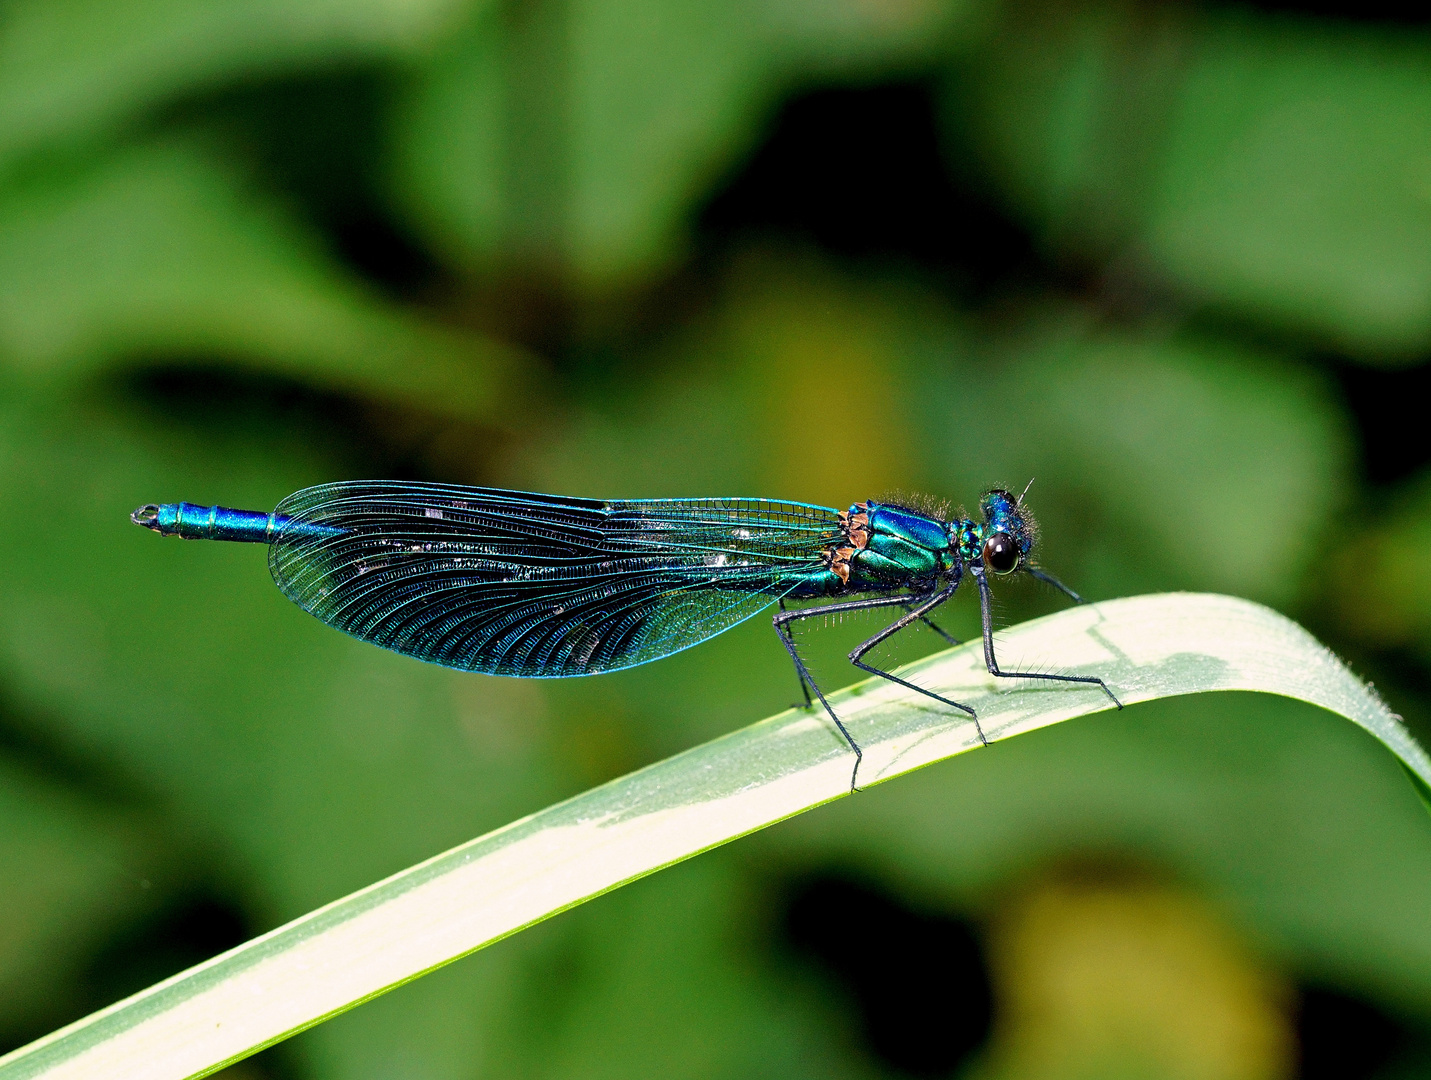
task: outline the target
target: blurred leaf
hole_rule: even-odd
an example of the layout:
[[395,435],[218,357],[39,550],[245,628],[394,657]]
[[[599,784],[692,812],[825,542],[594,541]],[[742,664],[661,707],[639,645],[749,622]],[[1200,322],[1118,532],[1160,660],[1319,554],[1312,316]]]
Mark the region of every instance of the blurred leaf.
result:
[[129,149],[72,178],[46,176],[42,182],[0,193],[0,359],[27,373],[48,375],[153,361],[210,364],[219,359],[232,367],[280,375],[305,384],[488,421],[511,419],[511,401],[525,364],[521,354],[503,345],[433,327],[391,306],[341,271],[271,205],[240,189],[209,154],[182,142],[164,142]]
[[544,273],[571,272],[588,285],[608,286],[653,273],[681,253],[690,208],[750,144],[778,92],[800,80],[903,68],[928,60],[953,22],[971,4],[965,0],[918,0],[874,5],[848,0],[790,4],[766,0],[748,0],[737,7],[708,0],[674,5],[656,0],[581,0],[527,5],[504,17],[485,11],[415,88],[401,126],[397,188],[433,245],[474,270],[501,262]]
[[1384,504],[1373,508],[1373,518],[1359,533],[1355,545],[1338,544],[1328,583],[1341,623],[1375,647],[1411,647],[1431,657],[1431,474],[1424,474]]
[[[819,265],[774,266],[766,259],[753,259],[736,268],[718,306],[671,334],[630,378],[582,395],[579,411],[564,426],[529,444],[515,467],[519,481],[539,489],[602,491],[625,497],[698,496],[725,491],[841,506],[906,484],[919,465],[913,449],[921,433],[908,427],[908,402],[921,393],[911,336],[941,334],[941,343],[962,347],[949,315],[918,290],[840,277]],[[860,422],[878,437],[858,440],[840,430],[853,385],[858,387]]]
[[0,1033],[34,1030],[33,1024],[53,1021],[54,1012],[74,1008],[72,981],[89,953],[117,925],[150,906],[151,875],[157,879],[165,848],[133,815],[90,803],[81,795],[0,761],[0,912]]
[[[127,521],[133,506],[166,493],[265,507],[303,484],[333,478],[335,465],[315,455],[312,435],[278,415],[225,424],[218,405],[197,416],[166,416],[133,404],[18,393],[0,383],[0,504],[0,662],[10,700],[61,745],[79,745],[166,809],[230,876],[241,878],[248,920],[260,928],[274,925],[579,788],[548,747],[562,738],[561,725],[542,722],[542,688],[530,683],[459,675],[383,652],[335,633],[288,604],[271,584],[262,549],[161,543]],[[486,963],[479,973],[448,980],[369,1018],[361,1035],[326,1028],[305,1040],[302,1052],[328,1065],[329,1080],[385,1075],[382,1065],[408,1057],[432,1066],[431,1077],[461,1080],[488,1034],[481,1017],[503,1001],[512,978]]]
[[1099,1078],[1199,1077],[1203,1080],[1281,1080],[1292,1075],[1296,1052],[1289,1016],[1295,995],[1275,973],[1262,970],[1255,953],[1226,926],[1204,896],[1151,881],[1124,880],[1075,870],[1060,877],[1056,873],[1012,901],[994,917],[989,952],[1001,1004],[996,1032],[982,1067],[973,1072],[980,1080],[1093,1080]]
[[1016,4],[987,48],[977,50],[948,103],[957,125],[975,131],[975,142],[1009,201],[1055,250],[1112,264],[1115,274],[1144,276],[1154,288],[1170,284],[1194,303],[1250,319],[1357,356],[1389,362],[1418,358],[1431,341],[1431,40],[1425,34],[1289,16],[1121,4],[1081,6]]
[[[0,1061],[0,1078],[80,1075],[186,1077],[238,1057],[581,902],[695,854],[847,794],[852,756],[824,718],[792,710],[515,822],[334,903]],[[1055,655],[1064,671],[1101,673],[1131,703],[1216,689],[1256,689],[1322,705],[1366,729],[1424,779],[1431,778],[1431,760],[1373,694],[1305,631],[1267,608],[1224,596],[1177,594],[1133,598],[1078,608],[1016,627],[1004,635],[1004,656]],[[887,681],[873,680],[831,697],[864,752],[862,783],[869,787],[980,745],[972,724]],[[980,644],[974,641],[906,669],[906,675],[976,707],[986,734],[996,741],[1110,707],[1099,689],[1048,686],[1006,691],[984,670]],[[1404,801],[1419,807],[1415,793],[1403,786]]]
[[1330,387],[1318,375],[1230,341],[1151,330],[1093,328],[1075,311],[1030,320],[1017,337],[1006,332],[985,342],[981,364],[954,369],[924,405],[934,415],[930,429],[954,468],[980,485],[1018,486],[1037,477],[1030,499],[1054,528],[1050,537],[1077,536],[1091,551],[1080,579],[1100,593],[1154,586],[1222,589],[1285,605],[1295,599],[1349,483],[1348,436]]
[[515,168],[504,143],[507,133],[505,75],[502,22],[498,12],[489,10],[473,20],[471,27],[426,65],[398,116],[394,196],[401,201],[429,244],[455,263],[484,267],[492,262],[509,226],[504,209],[505,173]]
[[48,144],[92,138],[131,121],[136,115],[178,95],[208,89],[226,80],[354,58],[411,53],[421,48],[471,6],[466,0],[130,0],[12,0],[0,25],[0,172],[18,156]]
[[[418,1076],[424,1080],[468,1080],[505,1077],[532,1071],[533,1061],[518,1059],[514,1068],[508,1049],[531,1031],[532,1018],[518,1008],[534,967],[527,941],[520,938],[485,952],[480,962],[450,966],[371,1003],[372,1007],[333,1019],[287,1045],[298,1047],[314,1077],[359,1079]],[[547,984],[548,998],[556,991]]]
[[1431,72],[1431,39],[1382,31],[1351,32],[1341,24],[1260,23],[1233,18],[1213,23],[1201,41],[1178,103],[1161,183],[1150,206],[1147,239],[1154,261],[1191,292],[1278,324],[1322,334],[1354,353],[1419,358],[1431,340]]
[[763,917],[758,890],[739,872],[735,854],[722,851],[674,869],[574,911],[545,967],[536,971],[521,1006],[527,1019],[526,1045],[519,1044],[518,1070],[554,1080],[601,1077],[664,1080],[725,1076],[750,1078],[859,1077],[870,1072],[801,994],[771,978],[755,948]]
[[521,487],[623,496],[757,494],[836,506],[902,489],[970,502],[992,485],[1020,490],[1034,477],[1030,504],[1046,525],[1041,556],[1049,567],[1099,596],[1165,588],[1220,589],[1283,605],[1296,599],[1349,487],[1349,434],[1327,380],[1266,352],[1219,339],[1150,327],[1107,328],[1077,306],[1013,308],[996,324],[979,327],[921,290],[897,281],[840,276],[818,266],[752,260],[736,268],[722,305],[665,341],[627,393],[586,395],[574,418],[526,448],[514,478]]

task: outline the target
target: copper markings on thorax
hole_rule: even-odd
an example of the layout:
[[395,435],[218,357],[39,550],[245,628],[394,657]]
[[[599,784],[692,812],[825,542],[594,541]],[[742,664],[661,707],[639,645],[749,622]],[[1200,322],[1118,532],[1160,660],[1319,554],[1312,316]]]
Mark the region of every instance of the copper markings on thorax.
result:
[[855,503],[849,511],[839,512],[839,522],[844,541],[831,546],[826,553],[827,567],[847,585],[850,572],[850,561],[856,551],[866,548],[870,536],[867,504]]

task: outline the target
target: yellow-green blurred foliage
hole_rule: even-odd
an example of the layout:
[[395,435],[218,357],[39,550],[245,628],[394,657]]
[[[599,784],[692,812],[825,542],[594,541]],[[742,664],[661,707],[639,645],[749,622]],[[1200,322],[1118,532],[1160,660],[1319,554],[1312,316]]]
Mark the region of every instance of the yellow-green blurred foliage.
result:
[[[163,542],[127,522],[134,505],[181,499],[263,509],[307,483],[364,476],[416,477],[600,496],[763,495],[839,506],[900,489],[972,504],[986,486],[1032,487],[1045,564],[1094,599],[1169,588],[1235,592],[1285,609],[1355,661],[1423,734],[1431,693],[1431,189],[1431,23],[1333,0],[1231,4],[1136,0],[7,0],[0,4],[0,1047],[6,1049],[411,863],[598,782],[787,707],[797,683],[764,618],[659,664],[608,677],[539,684],[453,674],[348,640],[286,603],[251,547]],[[1138,707],[1002,744],[800,818],[570,912],[234,1067],[235,1080],[560,1080],[566,1078],[1158,1077],[1215,1080],[1431,1076],[1431,823],[1390,758],[1345,722],[1291,703],[1227,695]],[[823,681],[849,681],[843,653],[879,624],[855,618],[803,638]],[[998,596],[1005,622],[1053,610],[1057,596],[1013,581]],[[977,633],[977,609],[961,596],[942,621],[961,638]],[[877,907],[844,911],[832,882],[857,882]],[[975,945],[956,963],[932,943],[958,929]],[[918,632],[885,655],[905,660],[938,642]],[[1056,655],[1004,658],[1056,670]]]
[[990,952],[1004,1010],[991,1052],[992,1075],[1057,1078],[1138,1076],[1205,1080],[1272,1080],[1289,1075],[1292,1059],[1285,1016],[1287,989],[1258,970],[1257,962],[1195,898],[1137,883],[1074,880],[1047,882],[1027,890],[995,924]]

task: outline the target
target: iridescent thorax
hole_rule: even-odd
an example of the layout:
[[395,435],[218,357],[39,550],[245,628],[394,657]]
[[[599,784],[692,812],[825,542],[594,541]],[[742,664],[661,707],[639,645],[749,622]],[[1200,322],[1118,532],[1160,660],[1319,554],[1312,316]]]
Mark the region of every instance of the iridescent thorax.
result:
[[984,494],[980,506],[983,522],[959,515],[948,519],[905,506],[872,500],[854,504],[839,516],[843,537],[827,550],[828,568],[837,582],[830,591],[860,591],[906,585],[942,578],[958,579],[969,568],[977,564],[1000,574],[1009,573],[1031,557],[1035,536],[1034,524],[1010,493],[996,489]]

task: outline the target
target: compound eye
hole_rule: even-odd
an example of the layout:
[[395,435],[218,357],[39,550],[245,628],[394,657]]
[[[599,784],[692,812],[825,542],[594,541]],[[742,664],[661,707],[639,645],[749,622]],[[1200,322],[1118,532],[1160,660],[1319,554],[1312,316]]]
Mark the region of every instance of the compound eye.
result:
[[1017,544],[1009,534],[1000,532],[989,537],[984,544],[982,556],[984,565],[997,574],[1004,575],[1012,572],[1019,566],[1020,552]]

